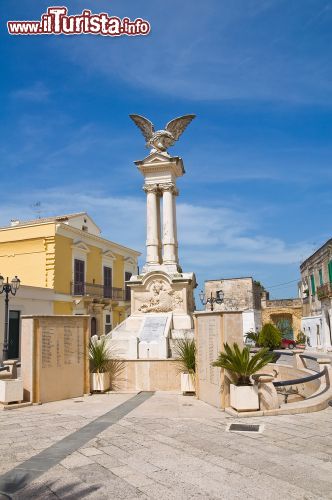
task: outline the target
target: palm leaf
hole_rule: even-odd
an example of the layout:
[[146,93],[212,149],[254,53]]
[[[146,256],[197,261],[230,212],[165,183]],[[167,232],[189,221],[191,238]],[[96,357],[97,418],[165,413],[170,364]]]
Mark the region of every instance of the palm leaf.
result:
[[213,366],[223,368],[235,375],[239,384],[244,385],[250,385],[250,377],[269,363],[273,361],[274,357],[273,353],[270,353],[267,348],[262,349],[256,353],[251,358],[249,347],[240,348],[235,342],[232,348],[227,342],[224,346],[224,352],[220,352],[217,360],[211,364]]
[[180,372],[186,371],[190,374],[195,374],[196,368],[196,345],[193,339],[184,338],[175,340],[174,350],[175,354],[178,359],[178,367]]

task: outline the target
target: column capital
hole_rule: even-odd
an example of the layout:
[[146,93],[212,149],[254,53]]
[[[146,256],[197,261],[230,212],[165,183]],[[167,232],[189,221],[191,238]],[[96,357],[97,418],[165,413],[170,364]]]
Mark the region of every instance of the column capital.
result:
[[165,192],[171,192],[173,195],[178,196],[179,192],[175,184],[176,183],[165,183],[159,185],[160,190],[164,193]]
[[142,188],[143,189],[145,193],[151,193],[160,194],[159,184],[144,184]]

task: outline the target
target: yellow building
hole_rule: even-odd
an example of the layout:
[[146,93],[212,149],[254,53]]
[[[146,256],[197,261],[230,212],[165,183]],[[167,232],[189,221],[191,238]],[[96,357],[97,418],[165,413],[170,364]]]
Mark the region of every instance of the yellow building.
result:
[[0,273],[4,276],[18,276],[22,284],[35,287],[45,287],[54,291],[53,310],[54,314],[91,314],[91,333],[101,334],[108,332],[130,314],[130,293],[125,284],[132,274],[137,274],[137,260],[140,253],[134,250],[102,238],[100,229],[86,212],[26,221],[12,221],[11,226],[0,229]]

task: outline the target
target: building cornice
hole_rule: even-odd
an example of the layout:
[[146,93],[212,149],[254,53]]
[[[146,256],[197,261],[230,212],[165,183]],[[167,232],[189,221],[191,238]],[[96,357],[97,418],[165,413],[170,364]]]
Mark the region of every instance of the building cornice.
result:
[[98,246],[105,251],[105,247],[111,247],[110,249],[114,252],[120,255],[125,256],[129,254],[137,258],[142,254],[137,251],[103,238],[70,226],[60,223],[56,224],[56,225],[56,234],[68,237],[68,236],[73,239],[77,236],[79,236],[86,241],[91,241],[98,244],[94,246]]

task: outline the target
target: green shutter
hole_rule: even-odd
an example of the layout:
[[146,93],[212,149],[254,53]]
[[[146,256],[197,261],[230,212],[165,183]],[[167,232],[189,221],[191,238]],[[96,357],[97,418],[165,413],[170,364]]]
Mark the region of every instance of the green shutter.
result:
[[311,291],[313,296],[314,296],[316,292],[315,283],[314,275],[313,274],[310,276],[311,284]]
[[332,282],[332,259],[331,261],[329,261],[328,266],[328,270],[329,280],[331,284]]
[[319,279],[320,285],[323,285],[323,276],[322,269],[319,269]]

